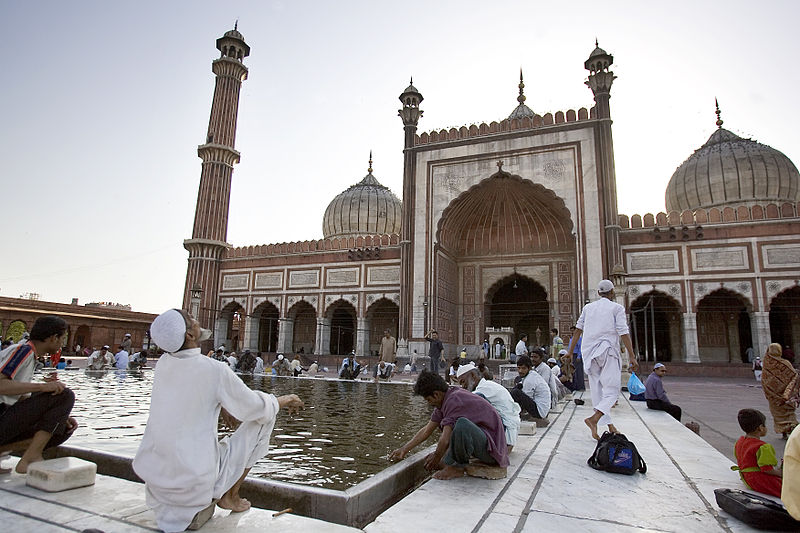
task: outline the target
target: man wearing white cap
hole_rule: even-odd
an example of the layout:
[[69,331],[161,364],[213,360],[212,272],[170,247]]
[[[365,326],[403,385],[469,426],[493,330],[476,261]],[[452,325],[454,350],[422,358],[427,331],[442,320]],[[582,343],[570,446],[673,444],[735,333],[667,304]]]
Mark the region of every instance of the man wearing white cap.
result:
[[493,406],[500,416],[505,429],[506,442],[509,453],[516,443],[519,429],[521,423],[520,416],[521,409],[519,404],[515,402],[508,390],[497,382],[486,380],[473,362],[459,366],[456,375],[460,386],[465,389],[483,397]]
[[121,343],[120,344],[121,349],[126,351],[129,355],[131,353],[132,343],[131,339],[131,335],[130,333],[126,333]]
[[[290,413],[302,407],[304,403],[294,394],[278,397],[248,388],[229,367],[202,355],[199,343],[210,337],[210,331],[201,328],[198,322],[184,311],[172,309],[158,316],[150,327],[151,337],[166,353],[160,359],[155,371],[151,396],[150,413],[142,441],[133,463],[134,470],[145,482],[147,504],[154,510],[158,527],[167,532],[184,531],[188,526],[197,527],[213,515],[214,505],[237,512],[248,510],[251,503],[239,496],[239,488],[253,464],[267,453],[271,434],[279,408],[287,408]],[[217,442],[217,426],[221,409],[242,422],[232,435]]]
[[656,363],[653,368],[653,372],[648,377],[645,382],[645,397],[647,405],[649,409],[666,411],[678,421],[681,421],[682,411],[680,407],[671,403],[663,387],[662,378],[667,372],[665,365],[661,363]]
[[568,353],[571,353],[578,339],[582,337],[582,355],[584,368],[589,377],[590,390],[594,411],[593,415],[584,420],[591,431],[593,437],[599,441],[598,424],[606,424],[612,433],[618,432],[610,417],[611,409],[617,401],[621,386],[621,366],[620,339],[628,354],[631,368],[635,370],[638,366],[630,339],[624,306],[614,302],[614,284],[608,280],[601,280],[598,286],[599,299],[584,306],[569,345]]
[[99,350],[93,351],[87,360],[87,368],[93,370],[100,370],[104,368],[104,366],[108,364],[108,354],[109,346],[105,345]]

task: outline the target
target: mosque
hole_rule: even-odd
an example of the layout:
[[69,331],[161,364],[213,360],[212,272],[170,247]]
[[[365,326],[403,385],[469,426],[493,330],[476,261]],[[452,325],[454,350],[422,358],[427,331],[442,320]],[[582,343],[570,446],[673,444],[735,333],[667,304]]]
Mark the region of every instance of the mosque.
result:
[[531,342],[548,343],[550,328],[566,331],[576,320],[583,304],[595,298],[598,280],[610,278],[631,315],[632,334],[640,357],[651,360],[715,364],[747,362],[748,347],[761,354],[771,340],[800,349],[800,176],[794,164],[780,151],[725,130],[717,107],[717,130],[677,168],[666,189],[666,212],[631,216],[618,214],[610,102],[613,57],[597,46],[584,63],[595,106],[540,115],[525,104],[524,83],[520,75],[518,103],[507,118],[457,129],[418,131],[423,95],[412,83],[401,93],[399,114],[405,136],[402,200],[377,180],[370,161],[366,176],[333,199],[322,217],[323,240],[235,247],[226,243],[232,172],[241,155],[234,149],[240,87],[249,72],[243,61],[251,50],[236,28],[215,41],[221,55],[211,63],[216,82],[206,142],[198,147],[202,168],[192,237],[183,242],[189,254],[184,303],[214,334],[214,342],[234,349],[315,354],[374,353],[386,328],[398,339],[398,355],[427,354],[426,331],[437,329],[449,355],[464,346],[474,355],[487,337],[492,345],[513,342],[523,330],[531,335]]

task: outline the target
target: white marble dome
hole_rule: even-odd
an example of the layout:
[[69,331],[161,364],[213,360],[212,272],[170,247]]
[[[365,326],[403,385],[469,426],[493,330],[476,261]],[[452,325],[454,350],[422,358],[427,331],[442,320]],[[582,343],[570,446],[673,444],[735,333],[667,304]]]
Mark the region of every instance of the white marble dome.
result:
[[665,196],[667,211],[694,210],[700,208],[719,208],[772,203],[795,202],[800,200],[800,174],[790,159],[778,150],[749,139],[744,139],[725,129],[720,126],[701,147],[697,150],[675,171],[668,184]]
[[379,183],[373,175],[370,160],[370,167],[367,175],[358,183],[350,187],[335,197],[326,209],[323,220],[323,234],[325,238],[334,237],[350,237],[381,234],[393,234],[400,233],[402,208],[401,201],[386,187]]

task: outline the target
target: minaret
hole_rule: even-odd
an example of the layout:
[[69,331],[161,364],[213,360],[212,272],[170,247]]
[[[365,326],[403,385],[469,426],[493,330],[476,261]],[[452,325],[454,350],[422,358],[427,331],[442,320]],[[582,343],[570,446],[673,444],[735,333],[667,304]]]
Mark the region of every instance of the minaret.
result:
[[[404,163],[401,234],[400,246],[401,252],[400,281],[400,301],[398,335],[398,355],[408,355],[408,341],[412,335],[413,302],[412,298],[414,287],[413,264],[414,219],[415,205],[414,199],[416,190],[415,177],[415,154],[413,150],[415,136],[419,119],[423,113],[419,106],[423,99],[422,95],[413,85],[413,78],[409,85],[399,97],[403,107],[397,112],[403,121],[404,129]],[[422,304],[427,305],[427,301]]]
[[[613,277],[612,281],[617,285],[624,284],[624,271],[619,240],[619,230],[616,184],[610,110],[610,89],[616,76],[608,69],[613,62],[613,57],[598,46],[597,40],[596,47],[584,64],[590,73],[586,82],[594,94],[597,125],[595,131],[598,159],[597,170],[599,175],[600,219],[604,228],[603,269],[605,275]],[[616,293],[623,293],[620,288]]]
[[238,28],[238,24],[215,42],[222,55],[212,62],[212,70],[217,77],[205,145],[198,146],[198,155],[203,161],[192,238],[184,241],[184,246],[189,252],[188,266],[184,297],[184,309],[191,309],[191,289],[201,289],[198,318],[202,326],[211,328],[216,318],[216,305],[218,293],[220,260],[228,246],[226,242],[231,182],[233,167],[240,159],[240,154],[234,149],[240,89],[242,81],[247,79],[248,69],[241,61],[250,54],[250,50]]

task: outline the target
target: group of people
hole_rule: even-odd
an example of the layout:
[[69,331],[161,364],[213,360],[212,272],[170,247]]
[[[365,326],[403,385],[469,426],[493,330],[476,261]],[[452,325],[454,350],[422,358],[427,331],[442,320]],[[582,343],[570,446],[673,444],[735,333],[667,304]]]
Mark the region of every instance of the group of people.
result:
[[282,353],[277,354],[275,360],[269,363],[267,353],[254,353],[250,350],[245,350],[240,354],[234,351],[226,351],[224,346],[220,346],[215,350],[209,351],[207,357],[227,364],[235,372],[246,374],[264,374],[269,367],[271,375],[298,377],[302,372],[307,372],[311,375],[315,375],[318,369],[318,365],[316,361],[307,367],[303,367],[299,354],[295,354],[293,360],[289,361]]
[[148,352],[144,348],[132,354],[130,353],[131,349],[130,335],[126,334],[125,338],[120,344],[114,354],[109,345],[104,345],[99,349],[92,352],[87,358],[87,369],[94,370],[101,370],[107,368],[114,368],[120,370],[135,370],[143,368],[147,365]]

